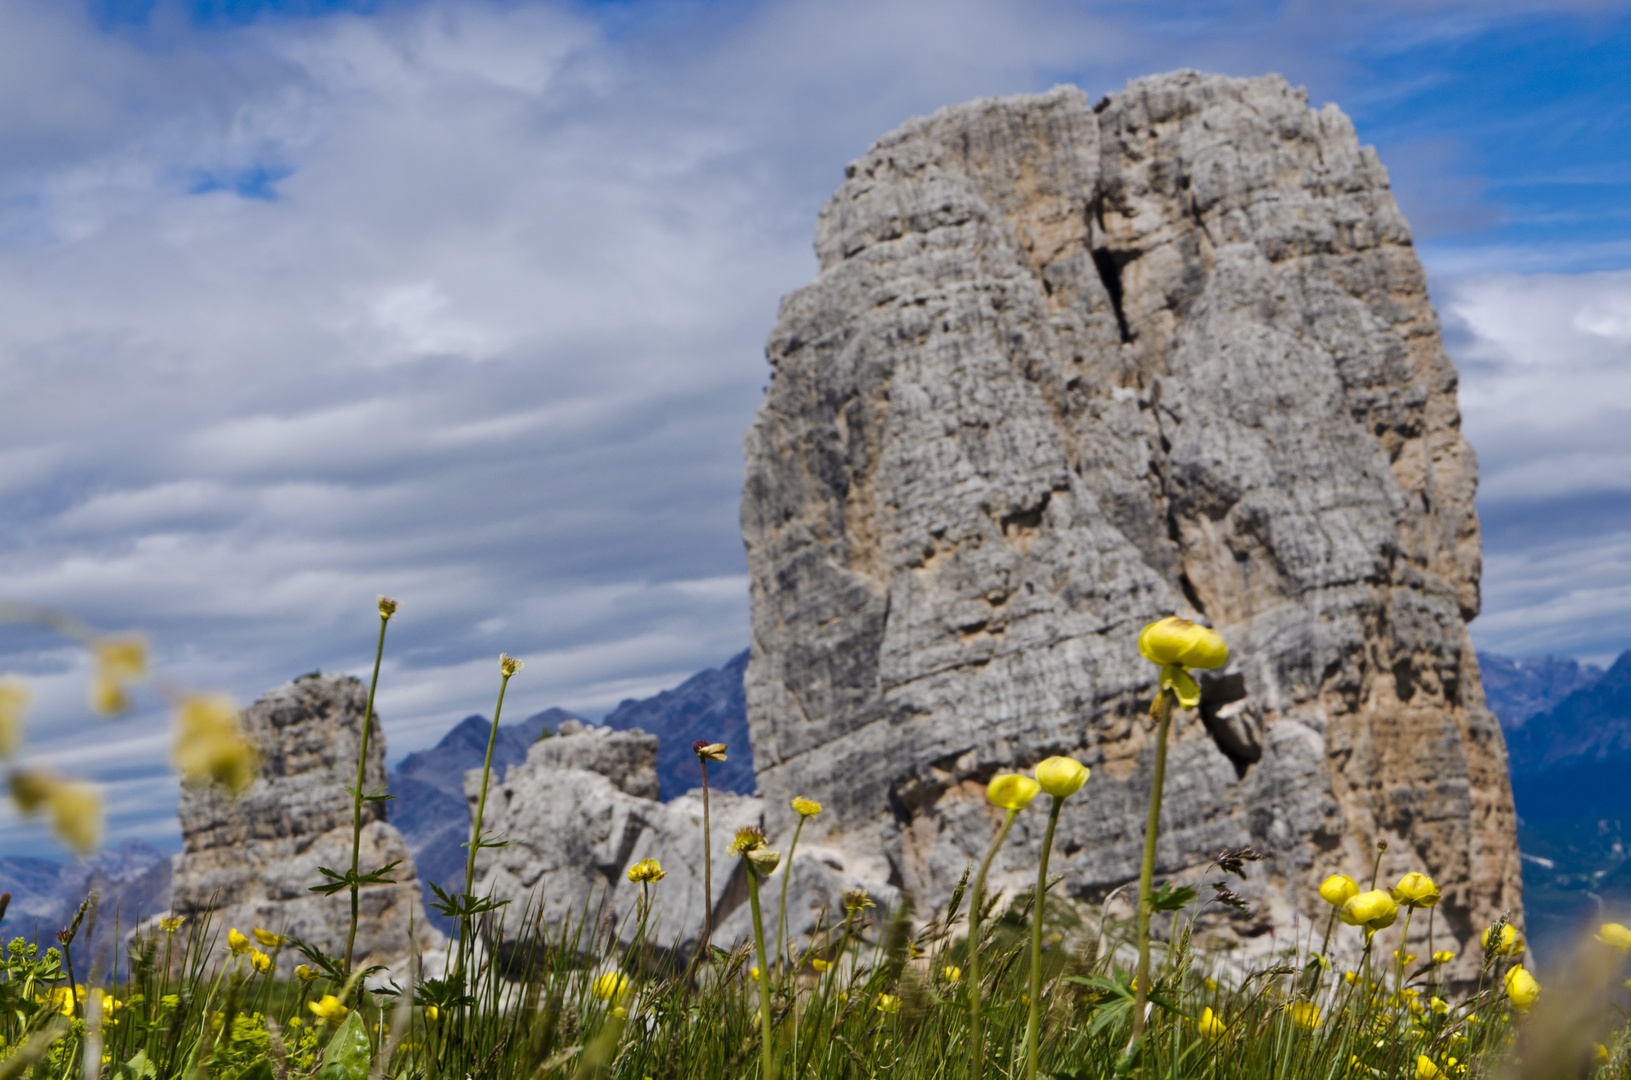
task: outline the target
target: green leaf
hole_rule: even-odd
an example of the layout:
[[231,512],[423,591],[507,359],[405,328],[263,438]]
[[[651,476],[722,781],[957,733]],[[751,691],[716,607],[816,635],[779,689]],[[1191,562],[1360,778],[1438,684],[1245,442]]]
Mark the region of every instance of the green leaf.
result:
[[1164,883],[1154,890],[1150,898],[1151,912],[1167,912],[1180,910],[1196,899],[1197,893],[1195,889],[1187,887],[1174,888],[1170,883]]
[[262,1057],[244,1068],[238,1075],[238,1080],[276,1080],[272,1064],[269,1059]]
[[127,1062],[121,1065],[112,1074],[120,1080],[155,1080],[157,1075],[156,1066],[148,1059],[144,1049],[139,1051]]
[[372,1049],[366,1026],[357,1010],[353,1010],[332,1036],[323,1053],[323,1063],[316,1073],[318,1080],[367,1080],[371,1059]]

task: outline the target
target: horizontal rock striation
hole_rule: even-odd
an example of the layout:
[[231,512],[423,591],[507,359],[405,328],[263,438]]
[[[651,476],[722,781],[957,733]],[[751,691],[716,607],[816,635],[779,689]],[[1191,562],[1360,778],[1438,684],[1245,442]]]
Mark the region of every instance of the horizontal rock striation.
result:
[[[326,898],[309,890],[324,881],[319,865],[345,872],[352,862],[353,799],[347,790],[355,784],[359,745],[366,706],[366,687],[350,676],[310,675],[271,691],[242,713],[242,728],[261,754],[260,774],[246,794],[236,800],[212,787],[184,786],[179,811],[184,848],[173,860],[171,911],[194,919],[208,915],[223,941],[227,927],[247,932],[254,927],[298,937],[334,956],[344,953],[350,922],[349,892]],[[398,860],[391,885],[371,885],[360,889],[360,916],[354,949],[358,968],[379,964],[399,969],[411,941],[421,950],[437,947],[443,939],[427,922],[412,859],[397,829],[386,823],[384,803],[365,803],[359,867],[366,872]],[[379,791],[386,785],[384,736],[375,715],[364,779],[365,792]],[[284,949],[279,960],[285,974],[301,959],[293,949]]]
[[[750,569],[753,636],[746,691],[758,779],[775,831],[790,830],[789,796],[811,795],[830,809],[812,823],[831,845],[878,857],[923,906],[943,903],[964,867],[984,850],[998,817],[981,796],[988,776],[1066,752],[1095,770],[1063,815],[1053,862],[1069,894],[1095,899],[1136,877],[1153,752],[1146,711],[1156,671],[1135,652],[1139,627],[1174,610],[1217,626],[1233,647],[1234,662],[1207,682],[1207,704],[1175,726],[1159,860],[1164,875],[1202,867],[1221,849],[1250,844],[1272,854],[1251,883],[1253,914],[1215,918],[1211,932],[1248,943],[1293,915],[1324,918],[1315,888],[1329,872],[1368,872],[1377,840],[1389,841],[1383,875],[1424,868],[1445,886],[1436,933],[1462,949],[1456,973],[1473,973],[1476,930],[1508,908],[1521,919],[1519,866],[1502,733],[1485,706],[1466,624],[1480,606],[1475,457],[1459,431],[1456,372],[1445,354],[1419,262],[1382,165],[1334,105],[1315,110],[1277,75],[1247,80],[1181,72],[1136,81],[1095,105],[1076,89],[962,104],[904,124],[854,162],[817,223],[818,278],[785,298],[767,348],[774,380],[748,434],[742,519]],[[1013,886],[1032,870],[1044,814],[1024,815],[996,871]]]

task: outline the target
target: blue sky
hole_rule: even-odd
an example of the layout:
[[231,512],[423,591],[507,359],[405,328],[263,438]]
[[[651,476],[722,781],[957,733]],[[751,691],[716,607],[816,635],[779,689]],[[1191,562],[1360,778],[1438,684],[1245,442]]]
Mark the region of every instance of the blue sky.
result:
[[[762,347],[781,295],[813,275],[813,220],[850,159],[908,117],[959,101],[1074,82],[1096,97],[1137,76],[1184,66],[1248,76],[1275,71],[1345,110],[1385,162],[1418,241],[1461,380],[1466,429],[1481,458],[1487,602],[1473,632],[1483,648],[1607,659],[1631,642],[1631,6],[1623,3],[1067,3],[1062,0],[723,0],[703,2],[13,0],[0,9],[0,597],[63,607],[107,629],[145,628],[169,681],[253,697],[300,672],[366,668],[376,592],[399,597],[380,700],[393,758],[434,741],[460,715],[490,709],[499,650],[525,658],[506,711],[562,705],[594,714],[722,662],[747,642],[746,578],[737,520],[742,434],[765,386]],[[109,782],[115,838],[176,842],[163,710],[156,696],[114,726],[85,716],[83,657],[43,634],[0,630],[0,668],[25,674],[37,690],[28,751],[37,761]],[[55,853],[38,829],[6,821],[0,851]]]

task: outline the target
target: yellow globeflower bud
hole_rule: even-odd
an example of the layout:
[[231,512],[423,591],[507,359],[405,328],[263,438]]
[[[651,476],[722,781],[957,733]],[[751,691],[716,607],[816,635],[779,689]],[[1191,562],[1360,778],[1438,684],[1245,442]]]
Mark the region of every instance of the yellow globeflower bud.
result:
[[1331,906],[1340,908],[1361,891],[1357,883],[1353,878],[1343,874],[1329,876],[1321,885],[1319,891],[1321,898]]
[[791,808],[803,818],[813,817],[822,811],[822,805],[818,802],[802,797],[795,797],[791,802]]
[[81,855],[89,853],[99,845],[103,827],[103,799],[100,786],[88,781],[64,781],[56,784],[48,796],[54,831],[64,844]]
[[1213,1040],[1220,1038],[1227,1031],[1227,1026],[1217,1014],[1209,1007],[1205,1007],[1198,1023],[1198,1027],[1202,1035]]
[[[1524,941],[1511,924],[1505,924],[1502,928],[1498,943],[1494,950],[1496,954],[1505,956],[1520,955],[1524,950]],[[1481,944],[1486,951],[1490,948],[1491,927],[1484,930],[1481,935]]]
[[1439,902],[1441,894],[1431,878],[1418,872],[1411,872],[1404,875],[1391,891],[1392,898],[1401,905],[1417,908],[1426,908],[1434,906]]
[[756,966],[749,967],[748,975],[750,980],[757,981],[760,976],[760,969]]
[[1025,808],[1041,790],[1040,784],[1029,777],[1017,774],[999,774],[991,779],[987,787],[987,796],[992,803],[1007,810],[1016,811]]
[[308,1008],[317,1016],[332,1025],[337,1026],[342,1022],[350,1010],[333,995],[325,995],[317,1002],[308,1002]]
[[92,679],[91,702],[93,708],[104,713],[122,712],[129,707],[125,692],[126,686],[145,677],[147,666],[147,651],[145,642],[140,637],[127,637],[99,639],[91,645],[96,664],[96,672]]
[[607,1001],[619,1000],[627,994],[629,986],[628,978],[620,972],[607,972],[598,977],[593,984],[592,990],[595,997],[600,1000]]
[[1374,931],[1384,929],[1392,925],[1397,916],[1398,905],[1386,891],[1372,890],[1357,895],[1347,901],[1339,911],[1339,918],[1348,925],[1364,926]]
[[252,950],[251,939],[235,928],[230,928],[227,937],[227,947],[233,955],[241,955]]
[[1631,930],[1623,925],[1615,923],[1607,923],[1600,926],[1596,939],[1601,942],[1619,950],[1623,954],[1631,952]]
[[1057,798],[1066,798],[1080,789],[1089,775],[1090,770],[1072,758],[1055,755],[1040,762],[1035,768],[1036,778],[1043,791]]
[[1520,1011],[1527,1009],[1537,1001],[1541,991],[1539,984],[1521,965],[1510,970],[1505,977],[1506,992],[1513,1006]]
[[285,938],[260,928],[255,928],[252,932],[257,943],[268,948],[276,948],[285,944]]
[[1141,654],[1158,665],[1188,668],[1214,669],[1224,666],[1228,660],[1228,648],[1221,636],[1211,629],[1175,616],[1171,616],[1150,624],[1141,632],[1138,643]]
[[10,757],[21,742],[24,725],[24,715],[33,697],[26,683],[14,677],[8,676],[0,680],[0,757]]

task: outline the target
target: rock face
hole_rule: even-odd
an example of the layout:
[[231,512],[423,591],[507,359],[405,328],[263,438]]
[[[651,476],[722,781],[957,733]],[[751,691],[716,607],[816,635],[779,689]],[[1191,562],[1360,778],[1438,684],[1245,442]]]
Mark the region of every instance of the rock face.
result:
[[[343,953],[350,921],[349,893],[326,898],[308,890],[323,881],[318,865],[343,871],[351,865],[352,799],[345,789],[355,784],[359,744],[366,705],[366,688],[350,676],[313,675],[270,691],[242,714],[244,730],[262,754],[260,776],[242,798],[235,801],[213,788],[184,788],[179,810],[184,846],[172,865],[171,908],[175,914],[200,917],[214,908],[214,926],[248,931],[252,927],[293,935],[334,954]],[[386,823],[383,803],[366,803],[359,865],[365,872],[399,859],[394,885],[365,886],[360,893],[360,918],[354,954],[359,965],[401,965],[407,954],[411,922],[419,949],[437,947],[441,938],[427,923],[412,859],[397,829]],[[386,785],[384,737],[376,714],[370,735],[364,791],[380,790]],[[289,970],[301,958],[290,948],[280,956],[280,966]]]
[[[639,730],[620,731],[570,722],[560,725],[558,737],[533,744],[525,762],[490,782],[483,827],[509,844],[477,853],[475,893],[512,901],[503,914],[504,940],[513,943],[525,912],[556,928],[574,925],[586,914],[591,924],[606,919],[627,944],[638,929],[632,914],[640,889],[624,876],[631,863],[650,857],[658,859],[667,875],[652,886],[654,916],[648,939],[661,948],[687,951],[696,945],[705,919],[701,790],[664,803],[657,800],[658,739]],[[727,848],[736,828],[763,824],[762,800],[726,792],[711,793],[714,942],[726,946],[748,939],[751,929],[744,870]],[[791,935],[805,934],[822,918],[829,927],[842,917],[841,897],[854,875],[838,851],[802,843],[794,863],[796,886],[788,920]],[[473,818],[480,789],[480,769],[466,773],[465,790]],[[767,933],[775,933],[776,919],[773,902],[765,913]],[[874,895],[891,896],[887,884],[873,883]]]
[[[1436,924],[1464,946],[1505,908],[1521,919],[1519,864],[1501,731],[1485,705],[1466,624],[1478,611],[1480,560],[1473,453],[1460,434],[1455,371],[1444,352],[1421,268],[1381,164],[1334,105],[1315,110],[1278,76],[1244,80],[1182,72],[1137,81],[1095,105],[1076,89],[965,104],[907,123],[854,162],[817,223],[818,278],[785,298],[767,349],[774,380],[747,437],[743,524],[750,569],[753,639],[746,689],[757,774],[774,834],[791,831],[790,796],[823,800],[825,840],[861,858],[870,851],[925,907],[942,904],[964,866],[984,852],[998,817],[981,796],[988,776],[1065,752],[1095,770],[1063,815],[1053,861],[1070,894],[1094,899],[1137,876],[1153,748],[1145,715],[1156,671],[1135,652],[1144,623],[1176,611],[1220,628],[1235,660],[1207,684],[1207,705],[1175,725],[1158,861],[1163,875],[1199,868],[1221,849],[1250,844],[1273,855],[1252,878],[1255,914],[1216,922],[1211,932],[1244,941],[1325,911],[1315,892],[1325,874],[1368,870],[1377,839],[1389,841],[1382,874],[1427,869],[1446,889]],[[1024,815],[997,869],[1014,886],[1033,871],[1044,813]],[[1476,944],[1457,960],[1458,975],[1474,972]]]

